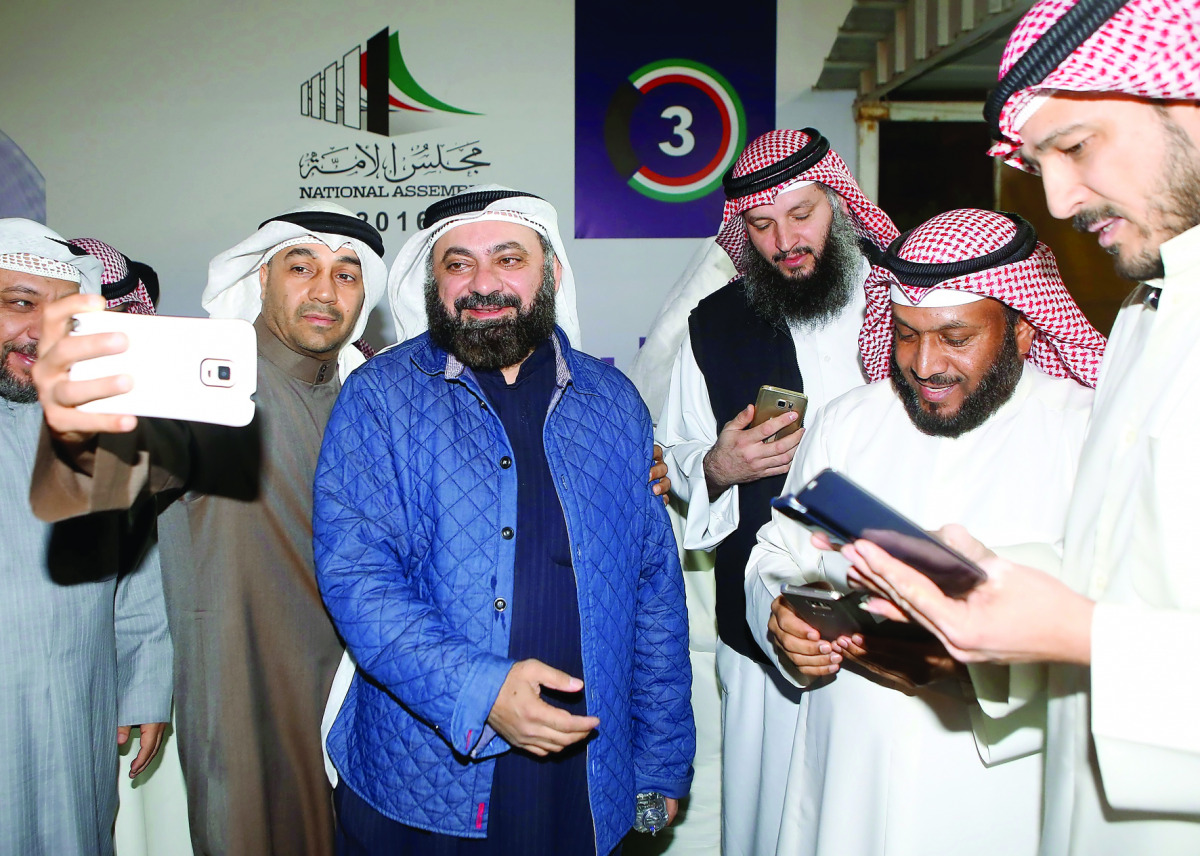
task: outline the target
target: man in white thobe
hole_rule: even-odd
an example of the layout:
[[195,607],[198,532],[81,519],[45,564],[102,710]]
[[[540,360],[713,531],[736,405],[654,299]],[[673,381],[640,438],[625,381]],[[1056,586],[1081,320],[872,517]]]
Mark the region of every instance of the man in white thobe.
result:
[[[873,311],[863,336],[864,362],[875,376],[886,370],[892,380],[855,389],[825,406],[810,428],[788,476],[785,493],[797,492],[824,468],[834,468],[925,528],[953,519],[967,520],[1000,544],[1059,541],[1092,400],[1091,388],[1104,341],[1082,316],[1062,284],[1052,255],[1023,220],[994,212],[962,210],[939,215],[901,238],[881,262],[896,279],[875,278],[866,286]],[[893,641],[876,636],[822,640],[778,595],[783,582],[826,582],[845,591],[845,562],[812,546],[808,529],[776,512],[761,532],[746,575],[749,620],[761,645],[792,680],[809,687],[793,749],[785,799],[800,809],[780,830],[779,851],[800,856],[957,856],[1033,856],[1037,849],[1041,802],[1041,751],[1045,701],[996,667],[921,675],[919,688],[900,691],[863,667],[874,654],[905,658]],[[890,290],[892,323],[884,318]]]
[[[1030,567],[986,554],[981,545],[956,538],[963,549],[976,551],[992,579],[963,601],[944,599],[919,576],[865,541],[849,552],[863,576],[944,637],[952,653],[965,660],[1050,663],[1044,854],[1194,854],[1200,851],[1200,695],[1195,664],[1200,657],[1200,575],[1191,542],[1199,517],[1200,459],[1194,445],[1200,410],[1200,80],[1200,8],[1194,0],[1134,0],[1094,15],[1096,4],[1051,0],[1034,5],[1013,31],[1001,65],[1002,78],[987,112],[997,144],[991,152],[1042,176],[1051,213],[1095,234],[1123,275],[1140,282],[1118,316],[1101,371],[1093,416],[1068,517],[1060,583]],[[1027,60],[1036,44],[1043,62]]]
[[899,233],[888,217],[864,197],[846,166],[818,130],[773,130],[749,144],[725,179],[726,206],[717,239],[740,276],[703,299],[691,314],[655,437],[664,448],[675,494],[688,505],[683,540],[684,549],[716,551],[717,668],[722,704],[722,849],[726,856],[771,853],[784,809],[781,790],[787,758],[776,741],[794,733],[800,694],[771,670],[747,628],[742,584],[745,563],[758,529],[768,517],[770,498],[778,493],[801,433],[770,443],[761,442],[795,417],[789,413],[750,429],[758,387],[767,384],[806,393],[810,411],[865,380],[856,347],[865,307],[862,285],[871,270],[864,252],[875,254]]

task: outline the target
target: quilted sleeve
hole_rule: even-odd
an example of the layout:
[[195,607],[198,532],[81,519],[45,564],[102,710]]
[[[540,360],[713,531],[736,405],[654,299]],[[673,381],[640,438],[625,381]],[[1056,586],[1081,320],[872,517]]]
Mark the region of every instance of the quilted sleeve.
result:
[[489,755],[507,748],[484,722],[513,662],[474,645],[455,629],[454,622],[424,596],[419,564],[423,552],[419,510],[431,497],[419,495],[422,482],[397,471],[392,454],[393,444],[406,442],[404,421],[369,384],[370,374],[360,371],[351,376],[340,394],[325,433],[314,485],[314,549],[318,587],[335,625],[360,668],[464,756],[478,753],[486,746]]
[[[669,797],[682,798],[689,793],[692,776],[692,763],[695,753],[695,730],[691,702],[691,672],[688,645],[688,626],[682,573],[675,541],[664,504],[646,488],[643,499],[644,538],[635,627],[633,694],[635,784],[638,792],[657,791]],[[644,421],[642,447],[648,456],[652,441],[648,419]]]

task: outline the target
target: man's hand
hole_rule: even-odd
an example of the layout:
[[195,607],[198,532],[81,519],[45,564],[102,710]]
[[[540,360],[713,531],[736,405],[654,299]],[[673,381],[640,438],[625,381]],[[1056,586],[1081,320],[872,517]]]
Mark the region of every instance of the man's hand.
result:
[[[147,768],[158,752],[168,723],[164,722],[143,724],[138,727],[140,732],[138,753],[131,763],[129,777],[134,778]],[[117,744],[122,747],[129,740],[132,726],[118,726]]]
[[810,677],[821,677],[834,674],[840,669],[840,664],[847,655],[862,656],[866,654],[861,635],[855,633],[853,637],[843,636],[836,640],[822,640],[818,631],[799,617],[785,597],[780,596],[772,603],[768,631],[776,647],[803,674]]
[[486,721],[509,743],[539,757],[556,753],[588,736],[599,724],[600,720],[593,716],[576,716],[543,701],[540,697],[542,687],[563,692],[579,692],[584,682],[533,658],[517,662],[510,670]]
[[803,428],[784,438],[768,443],[762,442],[799,418],[799,414],[791,411],[772,418],[757,427],[748,427],[754,419],[755,405],[749,405],[723,426],[715,444],[704,457],[703,465],[710,501],[714,500],[730,486],[787,473],[798,445],[804,433]]
[[668,828],[672,824],[676,817],[678,812],[679,802],[677,799],[666,797],[665,802],[667,810],[667,824]]
[[[861,540],[842,548],[842,554],[853,563],[850,578],[880,594],[933,632],[957,660],[964,662],[1061,662],[1089,665],[1091,654],[1090,643],[1093,602],[1046,573],[998,558],[959,526],[948,526],[934,533],[949,545],[978,563],[989,578],[961,599],[946,597],[931,580],[869,541]],[[889,608],[873,601],[871,609],[890,616]]]
[[126,374],[86,381],[70,381],[69,376],[70,367],[81,360],[123,352],[128,348],[127,336],[119,333],[69,336],[73,314],[103,310],[105,304],[102,296],[76,294],[51,303],[44,310],[37,359],[31,373],[45,416],[46,423],[55,439],[66,445],[82,445],[101,432],[117,433],[131,431],[136,425],[136,416],[96,414],[79,411],[77,405],[126,392],[132,387],[132,379]]
[[664,504],[669,503],[669,493],[671,482],[668,473],[668,468],[664,460],[663,448],[656,442],[653,446],[653,460],[649,478],[653,494],[662,497]]

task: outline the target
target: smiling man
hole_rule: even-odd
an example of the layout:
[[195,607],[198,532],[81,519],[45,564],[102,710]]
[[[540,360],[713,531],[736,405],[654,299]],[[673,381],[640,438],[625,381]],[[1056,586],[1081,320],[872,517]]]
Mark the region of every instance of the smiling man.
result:
[[[869,318],[862,340],[864,362],[875,379],[890,374],[890,380],[855,389],[827,405],[813,423],[788,476],[784,492],[796,492],[826,466],[840,471],[927,528],[966,518],[1000,544],[1060,539],[1104,343],[1065,291],[1052,254],[1023,219],[969,208],[939,215],[899,238],[882,259],[886,271],[867,284]],[[956,675],[938,671],[902,692],[879,680],[877,665],[911,667],[912,656],[890,639],[873,636],[822,640],[778,594],[784,582],[825,582],[846,591],[846,564],[834,553],[820,553],[810,545],[808,530],[777,513],[760,532],[746,577],[748,617],[760,643],[788,679],[810,688],[798,727],[785,794],[804,820],[780,829],[779,852],[802,856],[908,856],[969,853],[984,856],[1033,856],[1037,849],[1041,803],[1040,749],[1045,707],[995,669]]]
[[316,478],[314,530],[318,581],[330,613],[359,669],[335,712],[327,744],[335,770],[341,854],[517,856],[608,856],[635,823],[635,795],[662,797],[668,818],[689,789],[694,749],[683,581],[666,510],[646,482],[652,442],[649,416],[633,386],[619,371],[575,349],[574,279],[562,249],[555,209],[537,196],[488,186],[431,205],[424,230],[411,237],[393,266],[389,286],[398,330],[410,339],[378,356],[350,379],[332,415]]
[[212,315],[253,320],[259,348],[255,420],[245,428],[84,413],[75,405],[116,391],[112,378],[81,388],[66,376],[73,362],[110,349],[104,337],[64,337],[70,313],[97,307],[70,298],[48,307],[36,382],[46,401],[47,433],[32,494],[36,512],[47,520],[92,510],[126,507],[140,496],[154,494],[161,506],[159,530],[165,592],[176,653],[176,708],[180,757],[186,779],[193,846],[196,854],[274,854],[323,856],[333,851],[333,815],[320,742],[320,721],[343,648],[317,593],[312,556],[311,487],[323,431],[346,373],[364,360],[350,343],[362,333],[370,310],[386,286],[382,239],[373,228],[336,205],[302,208],[267,220],[251,237],[213,259],[202,302]]
[[1200,704],[1194,665],[1200,657],[1200,590],[1195,545],[1200,458],[1194,450],[1200,398],[1200,83],[1200,6],[1193,0],[1131,0],[1124,2],[1042,0],[1023,15],[1004,50],[1000,81],[985,110],[996,143],[990,151],[1011,165],[1041,174],[1050,212],[1096,234],[1099,245],[1115,256],[1118,272],[1141,282],[1128,297],[1113,327],[1066,527],[1060,579],[989,553],[958,531],[955,542],[983,561],[990,578],[963,601],[944,598],[919,575],[868,544],[851,553],[865,575],[941,635],[955,655],[967,661],[1047,662],[1051,708],[1047,738],[1046,812],[1042,846],[1043,854],[1200,853],[1200,749],[1195,721]]
[[118,742],[129,739],[130,726],[140,726],[139,750],[130,772],[139,775],[158,751],[171,706],[171,647],[158,562],[122,514],[96,514],[50,526],[33,517],[27,495],[43,416],[30,372],[37,362],[44,313],[55,301],[82,291],[99,301],[103,270],[99,259],[72,248],[45,225],[22,219],[0,219],[0,531],[3,539],[0,563],[5,595],[0,602],[0,852],[27,854],[72,853],[111,854],[117,803]]
[[769,517],[769,500],[778,493],[803,432],[772,442],[763,442],[795,417],[788,413],[751,428],[758,387],[767,384],[807,394],[809,412],[865,381],[856,343],[865,308],[863,284],[872,268],[866,257],[882,250],[898,233],[890,219],[863,195],[845,163],[816,129],[770,131],[749,144],[724,179],[726,201],[717,241],[734,263],[739,276],[700,302],[691,314],[656,433],[672,475],[674,493],[688,505],[682,542],[685,549],[715,551],[717,643],[716,666],[721,689],[722,753],[722,850],[728,856],[771,852],[784,807],[778,786],[787,769],[778,765],[795,726],[800,699],[795,689],[779,683],[745,625],[744,566],[758,529]]

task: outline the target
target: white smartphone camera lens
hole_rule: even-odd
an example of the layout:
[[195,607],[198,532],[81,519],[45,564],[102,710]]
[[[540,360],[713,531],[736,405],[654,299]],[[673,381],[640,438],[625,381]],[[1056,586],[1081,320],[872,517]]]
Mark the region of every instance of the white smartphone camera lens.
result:
[[230,361],[221,359],[204,359],[201,364],[201,382],[206,386],[227,388],[234,386],[232,367]]

